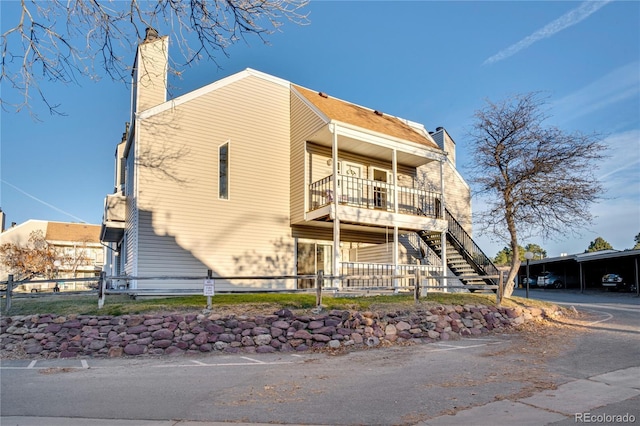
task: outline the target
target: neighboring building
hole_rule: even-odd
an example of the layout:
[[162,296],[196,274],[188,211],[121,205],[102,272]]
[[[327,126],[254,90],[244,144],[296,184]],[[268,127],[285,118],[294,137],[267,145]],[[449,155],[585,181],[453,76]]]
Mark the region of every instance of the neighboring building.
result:
[[[98,276],[103,269],[104,261],[104,248],[100,241],[100,225],[77,223],[57,222],[38,220],[29,220],[21,224],[12,226],[0,233],[0,244],[11,243],[21,247],[29,244],[29,239],[33,232],[38,231],[43,235],[45,240],[53,249],[60,264],[51,273],[57,278],[82,278]],[[0,280],[5,280],[9,271],[2,269]],[[73,287],[72,283],[68,284]]]
[[[471,240],[471,190],[455,168],[455,144],[443,127],[430,134],[422,125],[350,103],[258,71],[248,69],[171,100],[166,100],[168,38],[149,31],[144,42],[139,46],[134,66],[131,121],[116,149],[115,192],[106,197],[101,239],[112,248],[107,251],[110,276],[152,277],[203,276],[211,269],[216,277],[312,274],[322,270],[327,274],[389,274],[418,266],[433,275],[442,275],[442,268],[453,267],[454,252],[440,253],[439,242],[454,225],[460,241]],[[217,281],[217,290],[234,290],[248,286],[267,288],[297,288],[311,285],[311,281]],[[132,280],[128,283],[131,288],[201,288],[202,281]]]

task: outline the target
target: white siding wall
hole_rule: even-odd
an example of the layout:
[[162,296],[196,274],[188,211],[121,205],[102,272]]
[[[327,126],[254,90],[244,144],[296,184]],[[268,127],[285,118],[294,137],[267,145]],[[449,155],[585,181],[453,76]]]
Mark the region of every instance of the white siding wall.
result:
[[[289,225],[290,164],[289,91],[287,87],[251,76],[223,87],[139,122],[140,162],[144,162],[148,152],[160,153],[167,159],[160,168],[140,167],[140,191],[138,204],[141,214],[139,250],[139,270],[141,275],[206,275],[206,269],[212,269],[216,276],[293,274],[294,268],[294,246]],[[218,199],[218,147],[229,141],[229,200]],[[177,286],[169,281],[152,285]],[[218,283],[218,289],[230,288],[225,283]],[[291,280],[285,284],[292,288],[295,283]],[[200,281],[190,286],[203,286]]]
[[[128,156],[126,166],[125,193],[127,198],[126,205],[126,220],[123,247],[121,247],[121,262],[124,261],[124,270],[127,275],[133,276],[137,275],[137,253],[138,231],[138,219],[135,169],[135,157],[134,152],[137,146],[134,145]],[[136,283],[131,283],[134,288]]]
[[167,86],[168,44],[168,37],[165,36],[150,42],[145,42],[139,45],[137,53],[136,64],[136,68],[134,74],[134,105],[136,111],[142,111],[162,103],[166,100]]
[[[445,202],[446,206],[456,219],[464,228],[469,235],[472,235],[472,224],[471,195],[470,188],[463,179],[450,162],[446,162],[443,168],[445,184]],[[418,180],[423,182],[425,189],[433,188],[440,192],[440,166],[438,162],[431,162],[418,168]]]
[[305,175],[305,170],[308,170],[307,158],[305,154],[306,144],[306,138],[325,124],[323,120],[305,104],[292,91],[290,100],[291,108],[291,160],[290,164],[291,170],[291,223],[299,223],[304,221],[304,217],[305,197],[307,193],[306,189],[311,182]]

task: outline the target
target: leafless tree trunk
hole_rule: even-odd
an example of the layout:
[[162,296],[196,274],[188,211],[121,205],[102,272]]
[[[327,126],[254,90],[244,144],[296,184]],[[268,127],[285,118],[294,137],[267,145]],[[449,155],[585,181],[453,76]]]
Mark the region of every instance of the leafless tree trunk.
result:
[[[131,58],[136,46],[144,37],[146,27],[152,27],[173,37],[183,60],[173,62],[173,71],[179,75],[181,67],[190,65],[202,59],[215,61],[219,54],[227,56],[227,48],[250,35],[256,36],[263,42],[286,21],[302,24],[307,24],[307,15],[302,11],[309,0],[211,0],[189,1],[163,0],[152,1],[126,0],[59,0],[37,1],[21,0],[3,7],[3,15],[15,11],[16,21],[12,24],[7,24],[1,36],[1,67],[0,80],[3,84],[4,92],[0,103],[5,110],[32,109],[33,97],[38,98],[47,105],[51,113],[61,114],[60,105],[50,102],[40,84],[41,80],[68,84],[78,82],[79,77],[100,78],[103,73],[114,79],[129,82]],[[7,101],[7,93],[10,89],[14,97]]]
[[546,239],[574,233],[592,221],[589,205],[599,198],[602,189],[593,172],[599,160],[604,158],[605,148],[598,134],[567,133],[555,127],[543,125],[548,117],[544,110],[546,103],[539,93],[530,93],[511,97],[498,103],[488,101],[484,108],[476,112],[474,125],[470,134],[474,158],[472,181],[476,184],[476,190],[479,194],[486,195],[487,207],[475,217],[486,227],[484,233],[492,233],[495,239],[508,240],[512,251],[512,258],[504,295],[508,298],[513,292],[514,280],[520,265],[518,239],[538,235]]

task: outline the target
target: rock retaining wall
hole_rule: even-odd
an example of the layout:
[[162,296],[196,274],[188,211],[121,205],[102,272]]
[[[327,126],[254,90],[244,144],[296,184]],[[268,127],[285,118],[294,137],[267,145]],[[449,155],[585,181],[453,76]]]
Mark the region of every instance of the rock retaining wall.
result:
[[462,306],[440,306],[423,310],[386,313],[358,312],[335,310],[316,315],[295,315],[287,309],[267,315],[171,314],[104,316],[72,315],[67,316],[39,315],[4,317],[0,320],[0,351],[22,353],[32,357],[62,358],[75,357],[113,357],[143,355],[171,355],[214,352],[233,353],[304,351],[317,348],[372,347],[380,345],[406,342],[425,343],[483,334],[492,330],[515,326],[531,320],[553,315],[557,312],[531,308],[502,308],[466,305]]

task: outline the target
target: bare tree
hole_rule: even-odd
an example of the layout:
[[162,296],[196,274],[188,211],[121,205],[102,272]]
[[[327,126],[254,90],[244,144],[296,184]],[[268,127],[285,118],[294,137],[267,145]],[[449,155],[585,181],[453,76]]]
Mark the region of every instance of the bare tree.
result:
[[46,240],[42,231],[38,230],[31,233],[27,244],[23,246],[11,243],[5,243],[0,246],[0,262],[8,272],[14,274],[17,280],[31,279],[37,277],[52,278],[55,270],[54,262],[57,258],[57,254],[55,250]]
[[[137,44],[143,38],[146,27],[152,27],[164,33],[171,34],[180,51],[183,63],[173,62],[173,72],[179,73],[181,67],[193,64],[202,59],[215,61],[219,53],[228,57],[228,47],[251,34],[263,42],[287,20],[301,25],[307,23],[307,15],[302,11],[309,0],[211,0],[189,1],[163,0],[152,1],[126,0],[51,0],[45,1],[22,0],[13,4],[4,4],[3,13],[7,14],[10,8],[16,7],[16,23],[8,24],[1,36],[1,65],[0,82],[5,84],[5,94],[0,102],[4,110],[32,109],[32,99],[35,95],[46,104],[50,112],[60,114],[59,105],[49,101],[41,86],[41,80],[67,84],[78,83],[79,78],[99,78],[102,70],[113,79],[128,82],[131,56]],[[6,88],[18,93],[18,100],[10,103],[6,100]]]
[[74,243],[73,246],[61,248],[61,252],[58,257],[62,266],[65,270],[67,274],[76,279],[78,274],[78,269],[84,266],[88,266],[92,264],[92,260],[90,256],[90,250],[88,247],[88,241],[84,240],[79,244]]
[[483,233],[492,233],[495,238],[508,241],[513,254],[505,290],[506,297],[511,296],[520,261],[518,238],[539,235],[545,238],[554,238],[572,233],[591,222],[590,205],[599,198],[602,189],[593,172],[597,165],[597,161],[604,157],[605,148],[598,134],[567,133],[555,127],[543,125],[548,116],[545,110],[546,100],[537,92],[510,97],[498,103],[488,101],[485,107],[475,113],[475,120],[470,134],[473,153],[472,178],[478,193],[486,195],[487,207],[475,217],[485,226]]

